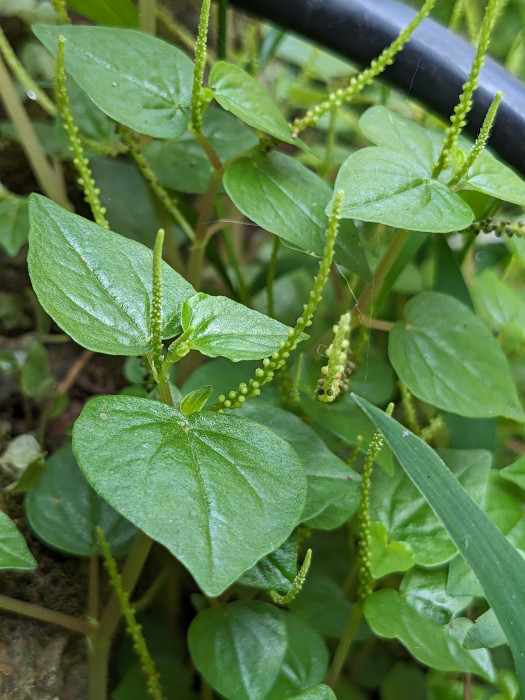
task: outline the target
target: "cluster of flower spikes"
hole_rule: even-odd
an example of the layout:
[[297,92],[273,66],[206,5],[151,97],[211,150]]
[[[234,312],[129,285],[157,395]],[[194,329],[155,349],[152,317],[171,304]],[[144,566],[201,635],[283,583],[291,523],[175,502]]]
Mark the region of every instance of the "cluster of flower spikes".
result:
[[319,270],[310,293],[308,303],[303,305],[303,312],[297,320],[294,328],[289,330],[287,340],[279,342],[279,349],[263,360],[263,366],[256,369],[254,378],[240,384],[237,390],[230,391],[227,397],[223,394],[218,397],[218,403],[212,408],[219,410],[241,408],[246,399],[260,395],[260,387],[272,380],[276,372],[285,365],[290,355],[296,348],[305,329],[311,325],[313,316],[322,296],[322,292],[328,278],[334,251],[335,240],[337,235],[342,202],[344,194],[341,189],[335,195],[332,212],[330,216],[326,234],[324,251],[319,266]]
[[318,380],[315,395],[321,402],[332,402],[340,395],[341,390],[346,391],[348,387],[348,377],[355,369],[355,364],[348,358],[351,353],[349,340],[351,316],[348,312],[341,315],[338,323],[333,326],[334,338],[331,344],[325,353],[328,358],[328,363],[321,370],[322,377]]

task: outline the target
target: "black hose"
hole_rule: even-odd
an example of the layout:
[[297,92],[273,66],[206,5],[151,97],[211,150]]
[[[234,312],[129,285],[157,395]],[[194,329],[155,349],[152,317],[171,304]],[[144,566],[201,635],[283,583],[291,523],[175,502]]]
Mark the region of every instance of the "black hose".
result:
[[[415,15],[414,10],[394,0],[230,0],[233,4],[304,36],[362,65],[366,65],[390,44]],[[402,52],[397,55],[394,63],[384,74],[388,80],[444,117],[450,116],[469,73],[475,51],[469,44],[434,21],[426,18],[419,26]],[[502,90],[503,94],[489,143],[500,156],[525,176],[525,86],[495,61],[488,58],[483,68],[466,129],[475,137],[478,133],[491,102],[498,90]]]

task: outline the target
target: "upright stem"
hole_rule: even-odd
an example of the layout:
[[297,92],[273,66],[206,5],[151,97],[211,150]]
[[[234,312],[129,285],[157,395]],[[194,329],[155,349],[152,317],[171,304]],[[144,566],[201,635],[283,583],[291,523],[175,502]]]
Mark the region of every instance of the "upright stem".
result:
[[188,280],[197,290],[200,287],[204,257],[204,252],[207,241],[207,229],[213,213],[215,200],[219,189],[222,172],[214,169],[208,189],[203,198],[200,212],[195,231],[195,240],[192,245],[190,252],[188,275]]
[[0,56],[0,97],[8,115],[19,135],[22,147],[34,173],[42,192],[57,203],[66,208],[70,208],[63,182],[48,161],[29,118],[15,88],[2,58]]
[[156,34],[156,21],[157,11],[156,6],[157,4],[156,0],[139,0],[138,4],[139,20],[139,26],[140,30],[149,34],[154,35]]
[[335,685],[343,667],[363,613],[362,603],[357,602],[353,606],[351,614],[336,651],[331,665],[328,671],[326,679],[326,684],[332,687]]

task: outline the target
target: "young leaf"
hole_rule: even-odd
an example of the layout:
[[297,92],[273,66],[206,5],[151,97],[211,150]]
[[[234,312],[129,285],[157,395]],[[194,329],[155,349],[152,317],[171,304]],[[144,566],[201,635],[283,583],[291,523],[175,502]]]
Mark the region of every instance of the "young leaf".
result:
[[182,400],[180,404],[180,410],[183,415],[186,416],[192,413],[200,411],[209,399],[213,390],[213,386],[206,385],[198,388],[188,393]]
[[440,518],[459,550],[476,574],[507,638],[514,658],[522,694],[525,694],[525,642],[522,632],[525,625],[525,591],[523,585],[525,578],[525,562],[518,552],[463,489],[435,452],[416,436],[405,430],[400,424],[366,401],[354,396],[355,401],[381,431],[406,473],[425,497],[436,514]]
[[518,421],[525,420],[505,356],[488,329],[467,307],[451,297],[436,292],[423,292],[412,298],[404,308],[405,322],[396,323],[389,336],[389,358],[400,379],[416,397],[441,409],[465,416],[476,418],[502,416]]
[[[152,251],[139,243],[127,239],[79,216],[70,213],[48,199],[34,193],[30,198],[30,223],[28,264],[33,287],[40,302],[49,315],[80,345],[97,352],[120,355],[141,355],[152,351],[149,322],[152,281]],[[163,338],[170,338],[181,331],[180,315],[184,299],[195,293],[193,287],[165,263],[163,269]]]
[[188,122],[188,112],[191,101],[191,90],[193,67],[189,58],[177,48],[157,38],[132,29],[71,25],[67,26],[35,25],[33,31],[46,48],[56,57],[59,35],[66,37],[65,68],[99,108],[109,116],[140,133],[159,138],[176,138],[185,132]]
[[478,617],[474,625],[470,627],[463,641],[464,648],[468,649],[491,648],[507,644],[507,640],[504,634],[493,610],[489,608],[485,613]]
[[322,681],[327,670],[328,654],[322,638],[306,623],[296,616],[261,601],[239,601],[204,610],[193,621],[190,627],[188,639],[193,660],[199,670],[212,686],[228,698],[239,700],[290,697]]
[[114,556],[121,556],[127,553],[136,534],[136,528],[123,518],[107,503],[95,494],[78,467],[69,442],[55,453],[46,463],[46,471],[28,493],[25,502],[26,515],[32,529],[40,539],[58,551],[77,556],[89,557],[100,548],[96,532],[97,525],[102,528],[109,543]]
[[201,353],[210,357],[223,356],[233,361],[261,359],[272,354],[288,337],[289,328],[281,323],[256,311],[223,296],[210,296],[204,293],[198,293],[186,299],[182,311],[182,325],[184,330],[195,326],[187,341]]
[[465,625],[460,627],[457,621],[448,626],[443,626],[424,617],[402,596],[398,592],[391,589],[385,589],[373,593],[365,602],[364,611],[367,622],[375,633],[385,638],[398,638],[416,659],[425,664],[444,671],[458,671],[475,673],[489,680],[494,680],[495,676],[490,656],[486,650],[469,651],[463,648],[461,643],[467,631]]
[[174,408],[154,401],[124,396],[109,396],[92,399],[85,407],[74,428],[73,447],[80,466],[93,488],[120,513],[151,537],[164,545],[188,568],[206,595],[217,596],[258,560],[282,544],[298,522],[304,505],[306,482],[303,468],[296,454],[286,442],[269,430],[248,420],[229,415],[202,411],[185,417]]
[[[224,185],[227,193],[240,211],[261,227],[300,249],[322,256],[328,219],[324,211],[331,196],[331,189],[327,183],[297,160],[284,154],[273,151],[269,153],[259,152],[234,160],[227,168],[224,175]],[[353,227],[342,221],[343,225],[336,240],[335,255],[336,261],[368,280],[371,276],[357,233]]]
[[29,550],[24,538],[17,528],[12,520],[0,509],[0,569],[12,569],[33,570],[37,568],[37,562]]
[[293,137],[292,129],[280,110],[264,87],[254,78],[236,65],[219,60],[213,67],[209,76],[209,84],[216,100],[224,109],[234,114],[247,124],[289,144],[299,145],[299,140]]
[[406,571],[414,565],[414,554],[410,545],[403,542],[388,542],[386,527],[382,523],[376,522],[371,522],[369,531],[371,540],[369,545],[370,563],[370,571],[375,580],[393,572]]

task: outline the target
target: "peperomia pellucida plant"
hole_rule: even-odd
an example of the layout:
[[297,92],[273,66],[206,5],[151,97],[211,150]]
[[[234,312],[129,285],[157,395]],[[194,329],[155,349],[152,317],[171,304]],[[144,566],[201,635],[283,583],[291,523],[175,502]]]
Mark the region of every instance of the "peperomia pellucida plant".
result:
[[[66,443],[45,461],[46,427],[62,401],[46,375],[35,390],[31,380],[47,355],[43,342],[32,347],[15,372],[27,397],[42,403],[36,450],[11,490],[25,493],[25,516],[36,537],[61,552],[89,559],[89,609],[81,619],[1,596],[2,609],[53,622],[88,637],[89,698],[116,697],[359,698],[375,687],[380,697],[454,697],[519,698],[525,691],[525,561],[522,379],[525,311],[522,287],[525,183],[485,148],[502,95],[497,93],[474,145],[462,135],[501,2],[489,0],[476,30],[477,54],[447,129],[376,81],[435,3],[428,0],[392,45],[360,73],[329,56],[252,22],[225,54],[227,15],[221,2],[217,58],[207,49],[210,0],[202,2],[194,55],[190,58],[184,29],[156,2],[139,2],[141,16],[130,2],[115,3],[112,21],[104,10],[76,0],[71,6],[94,23],[71,24],[64,4],[55,2],[56,23],[33,25],[33,33],[55,59],[52,91],[42,92],[1,36],[1,95],[42,191],[26,198],[1,190],[2,244],[11,256],[25,243],[24,210],[29,209],[27,268],[41,308],[66,335],[90,353],[125,357],[126,386],[116,395],[98,395],[86,402]],[[144,634],[139,623],[174,588],[187,598],[185,614],[168,622],[186,638],[183,649],[162,648],[155,633]],[[11,518],[2,512],[0,563],[6,569],[33,569],[37,565]],[[116,673],[108,662],[123,617],[139,661]],[[28,116],[14,85],[14,78],[39,101],[48,118],[37,126]],[[75,214],[59,163],[74,167],[84,200]],[[113,592],[106,601],[99,598],[98,554],[103,555]],[[471,3],[459,3],[451,21],[472,20]],[[184,48],[154,36],[156,22]],[[276,60],[286,61],[285,80],[273,70]],[[1,460],[9,466],[16,437]],[[53,147],[42,138],[52,123]],[[152,560],[159,569],[147,579]]]

